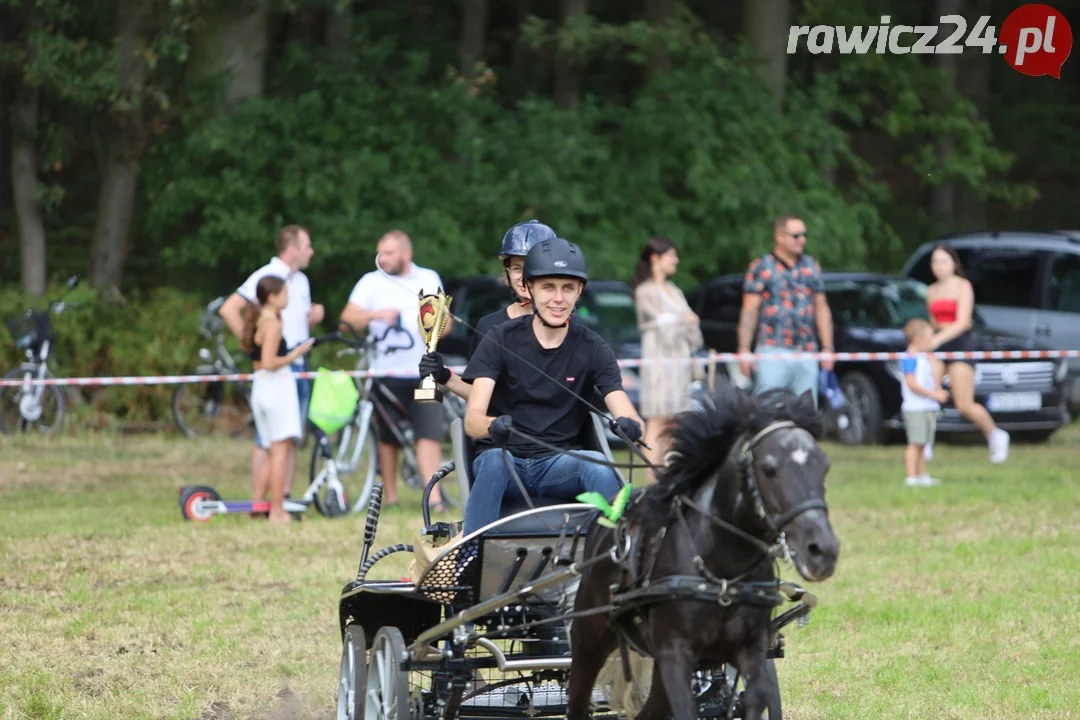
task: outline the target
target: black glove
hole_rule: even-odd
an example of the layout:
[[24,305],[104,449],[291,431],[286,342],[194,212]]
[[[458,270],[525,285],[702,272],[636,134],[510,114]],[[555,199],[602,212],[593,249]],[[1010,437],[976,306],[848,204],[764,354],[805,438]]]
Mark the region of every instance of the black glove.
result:
[[425,377],[432,374],[437,383],[445,385],[451,376],[451,371],[443,365],[443,361],[440,354],[436,352],[429,352],[422,356],[419,366],[419,372],[421,377]]
[[488,430],[490,437],[494,442],[500,445],[505,445],[510,437],[510,432],[513,425],[512,417],[508,415],[501,415],[490,422]]
[[613,432],[621,431],[631,442],[636,442],[640,440],[643,434],[640,424],[634,420],[626,417],[619,417],[610,423]]

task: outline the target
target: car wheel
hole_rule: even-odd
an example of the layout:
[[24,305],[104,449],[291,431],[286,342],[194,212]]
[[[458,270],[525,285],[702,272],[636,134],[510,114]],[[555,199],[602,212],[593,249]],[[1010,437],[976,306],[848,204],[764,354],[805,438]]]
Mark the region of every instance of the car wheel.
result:
[[845,374],[840,380],[840,385],[847,401],[848,427],[840,432],[840,441],[850,445],[873,444],[881,444],[884,434],[884,422],[881,396],[873,381],[863,373],[855,371]]

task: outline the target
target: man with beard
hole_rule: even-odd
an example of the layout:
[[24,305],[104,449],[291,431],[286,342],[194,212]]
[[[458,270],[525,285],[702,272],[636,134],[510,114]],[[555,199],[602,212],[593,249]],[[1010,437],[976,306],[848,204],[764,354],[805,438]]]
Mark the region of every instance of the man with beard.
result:
[[[391,326],[399,326],[402,332],[413,336],[413,346],[407,350],[396,350],[390,353],[377,346],[369,364],[372,371],[406,374],[406,377],[386,377],[379,379],[400,401],[408,411],[415,432],[417,464],[422,480],[426,483],[441,465],[441,443],[446,433],[444,409],[440,403],[419,403],[414,401],[413,392],[421,380],[413,376],[426,349],[418,324],[418,300],[420,292],[433,293],[443,286],[437,271],[416,265],[412,260],[413,254],[411,238],[399,229],[384,234],[377,244],[377,263],[387,275],[376,270],[365,274],[354,287],[340,318],[358,330],[367,328],[370,335],[381,336]],[[393,435],[380,415],[376,414],[379,462],[384,484],[384,508],[398,504],[397,491],[398,447]],[[409,343],[398,331],[386,336],[386,348],[401,347]],[[431,495],[432,509],[445,511],[437,485]],[[452,319],[448,318],[444,334],[452,328]]]

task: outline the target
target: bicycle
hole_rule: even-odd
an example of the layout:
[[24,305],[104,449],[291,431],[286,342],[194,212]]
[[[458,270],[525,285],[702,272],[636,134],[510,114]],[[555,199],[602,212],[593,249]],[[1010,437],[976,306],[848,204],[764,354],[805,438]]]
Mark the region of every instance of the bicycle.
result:
[[[25,433],[34,424],[44,436],[55,434],[64,423],[66,409],[62,390],[57,385],[31,384],[32,380],[54,379],[47,366],[55,335],[50,316],[61,314],[67,309],[79,306],[67,303],[62,298],[50,302],[48,309],[42,311],[29,309],[24,313],[6,318],[5,323],[16,342],[16,348],[25,351],[27,361],[5,374],[4,380],[22,380],[19,387],[7,386],[0,387],[0,430],[7,434],[13,434],[16,429]],[[66,283],[68,293],[79,284],[79,276],[72,275]],[[11,418],[7,418],[9,400],[13,400]],[[51,417],[51,424],[42,419]]]
[[[177,428],[188,438],[204,436],[223,426],[233,438],[254,429],[254,419],[250,404],[251,386],[249,382],[240,381],[235,383],[213,382],[177,385],[171,400],[171,412]],[[200,347],[198,354],[204,364],[199,365],[193,374],[202,375],[236,374],[240,372],[238,363],[225,344],[225,322],[217,313],[226,300],[220,296],[208,304],[200,321],[199,333],[211,343],[212,347]]]
[[[375,412],[382,418],[402,452],[402,471],[407,485],[422,492],[429,480],[420,476],[415,449],[415,433],[406,409],[399,399],[378,378],[368,377],[361,381],[358,403],[351,420],[340,432],[336,452],[331,438],[315,427],[316,442],[311,456],[309,489],[305,494],[305,499],[314,492],[313,501],[318,512],[329,517],[366,511],[378,471],[378,429],[374,422]],[[363,340],[347,322],[339,321],[348,331],[335,333],[335,338],[350,346],[338,352],[338,356],[353,354],[358,355],[354,370],[361,372],[370,368],[370,357],[377,347],[385,354],[411,349],[415,343],[414,337],[399,325],[391,325],[379,336],[371,336]],[[463,404],[453,403],[443,405],[449,420],[464,415]],[[408,345],[386,345],[387,336],[394,331],[404,334],[408,339]],[[448,507],[461,508],[460,499],[451,492],[443,492],[443,501]],[[356,472],[364,462],[364,468],[355,481],[347,484],[357,492],[351,494],[341,479]]]

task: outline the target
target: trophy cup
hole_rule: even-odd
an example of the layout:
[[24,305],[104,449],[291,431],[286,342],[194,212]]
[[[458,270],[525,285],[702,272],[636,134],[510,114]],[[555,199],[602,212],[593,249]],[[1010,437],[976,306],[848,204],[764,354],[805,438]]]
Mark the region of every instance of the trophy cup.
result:
[[[419,331],[425,343],[427,352],[435,352],[439,340],[446,326],[449,315],[449,308],[452,298],[447,296],[440,287],[436,294],[425,294],[422,289],[419,294]],[[420,386],[414,390],[414,401],[426,403],[441,403],[443,398],[433,375],[428,375],[422,379]]]

